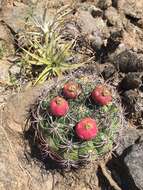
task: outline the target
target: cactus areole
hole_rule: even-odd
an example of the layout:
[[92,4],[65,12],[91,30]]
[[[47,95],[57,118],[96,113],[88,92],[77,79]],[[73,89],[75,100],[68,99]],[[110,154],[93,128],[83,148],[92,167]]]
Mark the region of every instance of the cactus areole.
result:
[[67,113],[69,109],[69,107],[68,102],[63,98],[58,96],[56,97],[55,98],[51,100],[50,105],[50,112],[53,116],[62,117],[60,116],[65,116]]
[[104,106],[102,105],[107,105],[112,101],[112,97],[111,93],[106,86],[102,85],[97,85],[99,86],[95,86],[97,87],[93,90],[91,95],[93,100],[100,105]]
[[76,126],[76,133],[79,138],[83,140],[90,140],[96,137],[97,133],[98,133],[98,129],[96,123],[96,121],[94,119],[90,118],[85,118],[81,120]]
[[79,95],[81,92],[81,88],[79,84],[75,82],[71,81],[67,82],[64,86],[63,91],[65,97],[71,99],[76,99]]

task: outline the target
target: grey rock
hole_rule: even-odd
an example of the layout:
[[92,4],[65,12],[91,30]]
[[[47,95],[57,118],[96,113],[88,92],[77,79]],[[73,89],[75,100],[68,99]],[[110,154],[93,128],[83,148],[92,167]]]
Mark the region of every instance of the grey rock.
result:
[[102,46],[104,42],[101,36],[96,35],[92,36],[94,35],[90,35],[89,38],[91,45],[91,46],[95,52],[101,49]]
[[133,72],[142,72],[143,70],[143,54],[139,54],[130,50],[126,50],[122,52],[117,55],[113,58],[113,62],[116,68],[120,71],[124,73]]
[[85,11],[81,10],[77,13],[77,23],[79,26],[81,30],[82,35],[87,37],[85,38],[88,39],[94,49],[100,49],[101,47],[107,39],[108,38],[110,34],[105,21],[100,17],[96,17],[94,18],[89,11]]
[[116,153],[120,156],[123,154],[124,150],[125,150],[133,145],[137,139],[139,139],[141,134],[140,131],[139,131],[134,127],[126,127],[128,128],[124,128],[121,133],[120,136],[120,141],[118,147],[117,145]]
[[131,16],[133,18],[135,18],[140,19],[143,15],[142,8],[143,10],[143,1],[141,0],[135,1],[137,0],[118,0],[117,3],[118,9],[122,10],[125,14]]
[[134,112],[135,110],[135,105],[137,102],[138,101],[142,98],[140,97],[139,96],[139,95],[137,91],[133,90],[130,90],[126,91],[123,95],[124,101],[127,107],[130,108],[130,112]]
[[101,1],[99,0],[98,5],[101,9],[106,9],[112,5],[112,0],[103,0]]
[[1,16],[0,20],[4,21],[15,33],[19,33],[18,32],[25,29],[25,25],[27,20],[30,16],[32,11],[32,7],[26,5],[22,3],[18,3],[16,6],[6,7],[3,8],[1,12]]
[[104,68],[104,69],[102,73],[103,76],[105,80],[109,79],[115,72],[116,70],[114,66],[110,64],[107,64]]
[[87,11],[79,10],[77,13],[77,20],[78,18],[77,22],[81,28],[82,32],[86,34],[91,34],[95,32],[106,32],[104,31],[108,29],[107,28],[106,24],[103,19],[99,17],[95,18],[94,19],[89,11]]
[[119,45],[121,44],[122,37],[123,35],[121,30],[120,29],[118,30],[111,30],[110,33],[111,33],[109,39],[108,37],[107,45],[107,49],[110,54],[109,55],[111,58],[112,56],[111,52],[112,53],[113,51],[113,54],[115,53],[115,55],[117,54],[114,52],[119,51],[120,53],[120,51],[124,51],[122,50],[121,49]]
[[142,118],[143,114],[143,93],[139,91],[135,90],[128,90],[123,93],[123,102],[128,112],[128,114],[129,118],[133,120],[137,125],[138,123],[138,126],[143,127],[143,122]]
[[9,70],[10,74],[12,75],[16,75],[20,74],[21,69],[20,66],[19,66],[15,64],[11,66]]
[[14,42],[14,38],[12,34],[11,33],[11,32],[6,25],[1,22],[0,23],[0,55],[1,53],[0,58],[2,58],[6,56],[10,56],[14,54],[15,52]]
[[0,10],[2,7],[2,0],[0,0]]
[[122,28],[123,28],[123,27],[126,23],[127,21],[124,15],[118,13],[117,9],[116,9],[113,7],[109,7],[105,12],[105,16],[108,22],[108,24],[113,25],[111,26],[115,26],[119,29],[118,30]]
[[9,83],[10,79],[9,75],[9,71],[10,63],[8,61],[4,60],[0,60],[0,81],[4,84],[5,84]]
[[141,77],[142,79],[143,74],[142,72],[142,74],[140,73],[132,72],[134,73],[128,73],[122,80],[120,84],[120,88],[123,90],[128,90],[138,88],[141,86],[142,82]]
[[91,13],[91,14],[94,18],[97,17],[102,17],[103,15],[103,11],[100,9],[94,6],[89,8],[91,9],[89,10]]
[[128,168],[129,172],[133,179],[137,187],[141,190],[143,190],[143,141],[137,144],[133,145],[131,152],[125,157],[124,161]]

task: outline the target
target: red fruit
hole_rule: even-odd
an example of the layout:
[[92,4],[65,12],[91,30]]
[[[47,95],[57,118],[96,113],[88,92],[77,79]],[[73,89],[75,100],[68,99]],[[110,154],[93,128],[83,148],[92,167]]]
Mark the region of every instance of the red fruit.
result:
[[56,97],[55,98],[51,100],[50,105],[50,111],[52,115],[57,116],[62,116],[66,115],[69,109],[69,107],[68,102],[63,98],[58,96]]
[[75,131],[76,129],[76,133],[79,138],[83,140],[90,140],[92,139],[97,135],[98,131],[97,125],[95,120],[91,118],[88,117],[83,119],[76,125]]
[[65,96],[66,97],[72,99],[74,99],[78,97],[81,92],[81,88],[80,85],[72,81],[67,82],[64,86],[63,91],[63,92]]
[[110,91],[108,90],[106,86],[102,85],[98,85],[93,91],[91,95],[93,100],[99,104],[101,105],[105,105],[109,104],[112,100],[112,96]]

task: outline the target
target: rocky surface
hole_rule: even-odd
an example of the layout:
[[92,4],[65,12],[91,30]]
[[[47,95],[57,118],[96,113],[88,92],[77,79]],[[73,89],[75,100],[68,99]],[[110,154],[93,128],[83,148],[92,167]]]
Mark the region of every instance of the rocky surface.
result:
[[4,83],[2,84],[6,84],[10,82],[9,71],[10,65],[11,65],[8,61],[4,60],[0,60],[0,80],[1,84]]
[[141,81],[143,74],[143,73],[134,72],[132,73],[128,73],[122,80],[120,84],[120,88],[123,90],[137,89],[138,88],[142,85],[142,79]]
[[0,59],[7,56],[11,56],[15,53],[14,40],[13,35],[11,33],[10,29],[2,22],[0,22]]
[[[87,42],[90,53],[96,61],[91,63],[102,67],[100,74],[102,73],[103,77],[119,90],[127,114],[126,115],[132,127],[128,127],[123,130],[121,134],[121,139],[116,151],[117,156],[122,159],[121,165],[115,173],[113,168],[113,175],[122,186],[123,190],[132,189],[134,190],[143,189],[143,165],[142,161],[143,153],[143,134],[142,130],[143,126],[143,39],[143,0],[104,0],[88,1],[78,1],[70,18],[70,22],[67,22],[63,34],[70,34],[71,39],[76,38],[77,42],[75,49],[78,53]],[[31,152],[28,141],[24,142],[23,129],[27,113],[29,107],[41,93],[42,90],[50,87],[48,81],[45,85],[30,89],[12,96],[9,100],[5,109],[1,109],[2,119],[0,126],[0,189],[5,190],[23,190],[33,189],[37,190],[41,189],[58,190],[60,189],[65,190],[69,189],[82,190],[97,189],[97,179],[94,171],[98,168],[95,166],[87,170],[83,169],[76,173],[66,173],[62,174],[55,170],[45,170],[35,156],[39,154],[36,152]],[[48,7],[47,20],[50,20],[56,8],[60,9],[62,5],[66,5],[72,2],[68,0],[54,1],[38,1],[38,5],[36,0],[10,1],[0,0],[0,95],[0,109],[6,103],[5,99],[13,92],[5,87],[10,81],[9,72],[16,76],[21,71],[18,65],[13,66],[8,62],[7,58],[14,55],[17,47],[17,40],[14,36],[26,30],[27,22],[31,24],[31,16],[35,16],[39,21],[45,10],[46,5]],[[126,186],[122,177],[123,171],[127,171],[126,179],[129,184],[131,178],[131,184]],[[106,186],[101,189],[107,189]]]
[[1,11],[0,13],[1,17],[0,15],[0,20],[4,22],[5,24],[6,22],[6,25],[10,27],[12,31],[16,34],[17,32],[21,32],[20,31],[25,29],[26,20],[29,18],[32,11],[32,8],[22,3],[18,3],[18,4],[15,5],[17,6],[4,7]]
[[143,113],[143,96],[142,92],[135,90],[128,90],[123,93],[123,102],[126,107],[127,114],[130,119],[131,119],[132,117],[136,124],[138,124],[142,129],[143,125],[143,119],[142,121]]
[[137,187],[141,190],[143,189],[143,161],[143,141],[137,144],[134,144],[130,153],[125,157],[124,161],[128,168],[130,174],[134,180],[135,183]]
[[143,54],[137,54],[137,53],[130,50],[126,50],[122,52],[116,56],[115,56],[113,61],[116,68],[120,71],[124,73],[133,72],[143,71]]

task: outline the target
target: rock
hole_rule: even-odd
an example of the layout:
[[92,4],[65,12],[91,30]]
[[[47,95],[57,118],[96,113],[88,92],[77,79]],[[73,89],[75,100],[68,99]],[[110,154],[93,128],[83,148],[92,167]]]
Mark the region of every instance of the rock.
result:
[[123,90],[128,90],[138,88],[140,87],[142,83],[141,78],[143,75],[143,74],[139,73],[132,72],[134,73],[128,73],[122,80],[120,84],[120,88]]
[[141,190],[143,190],[143,158],[142,160],[143,156],[143,141],[141,142],[133,145],[131,152],[130,151],[126,157],[125,157],[124,161],[126,165],[128,168],[129,172],[133,179],[137,187]]
[[112,0],[103,0],[101,1],[99,0],[98,5],[102,10],[103,8],[103,10],[108,8],[108,7],[112,6]]
[[101,33],[105,32],[106,29],[107,31],[107,27],[105,22],[104,22],[102,18],[98,17],[97,18],[93,18],[93,17],[89,11],[87,11],[79,10],[76,15],[77,19],[77,22],[80,27],[82,32],[85,34],[93,34],[95,32],[100,32],[98,33],[102,32]]
[[19,74],[20,74],[21,68],[21,67],[15,64],[11,66],[9,70],[10,74],[13,76],[14,75],[15,76]]
[[143,119],[142,121],[143,113],[143,93],[139,91],[133,90],[129,90],[124,92],[122,98],[123,96],[123,102],[126,108],[126,110],[128,114],[127,114],[130,119],[132,119],[133,122],[137,125],[141,127],[143,127]]
[[117,55],[113,58],[113,63],[118,70],[124,73],[133,72],[142,72],[143,70],[143,54],[138,54],[130,50],[126,50]]
[[123,28],[123,27],[126,23],[127,21],[124,15],[118,13],[117,11],[118,10],[113,7],[109,7],[105,12],[105,16],[107,20],[109,25],[114,26],[118,28],[118,30]]
[[37,97],[41,95],[41,91],[44,89],[48,89],[51,87],[47,84],[49,83],[45,83],[45,85],[36,87],[34,88],[30,88],[23,93],[22,91],[20,94],[19,94],[11,96],[8,100],[7,105],[5,108],[5,114],[7,118],[6,117],[7,124],[12,130],[18,132],[22,132],[23,130],[22,128],[24,124],[24,122],[26,118],[27,112],[30,108],[30,105],[34,102],[36,101]]
[[4,57],[13,55],[15,52],[14,42],[14,38],[12,34],[11,33],[11,32],[6,25],[1,22],[0,23],[0,59],[2,59]]
[[[123,34],[122,36],[122,31],[120,30],[113,30],[109,32],[111,33],[109,39],[108,37],[107,46],[107,51],[110,53],[115,52],[116,49],[120,49],[118,48],[121,43],[122,38]],[[111,56],[110,54],[109,56]]]
[[9,71],[10,63],[8,61],[4,60],[0,60],[0,83],[4,84],[8,84],[10,82]]
[[104,69],[102,73],[103,76],[105,80],[109,79],[115,72],[116,71],[115,67],[111,64],[107,64],[104,68]]
[[3,0],[0,0],[0,9],[1,11],[2,7]]
[[135,104],[137,103],[138,99],[140,99],[138,96],[138,92],[133,90],[129,90],[125,92],[124,91],[123,98],[125,103],[128,108],[130,108],[129,111],[130,109],[130,113],[135,111]]
[[87,40],[91,43],[92,47],[95,51],[100,49],[102,45],[104,45],[105,42],[109,36],[109,32],[106,24],[102,18],[101,17],[97,17],[93,18],[93,17],[89,11],[85,11],[82,10],[78,11],[78,12],[76,16],[77,18],[77,24],[79,25],[81,32],[82,35],[86,37]]
[[138,19],[137,26],[139,26],[142,30],[143,28],[143,19],[142,17],[139,21]]
[[91,7],[90,10],[91,14],[94,18],[97,17],[102,17],[103,15],[103,11],[100,9],[94,6],[95,7]]
[[26,22],[27,20],[31,15],[30,14],[30,10],[32,13],[32,8],[22,3],[18,3],[17,6],[8,7],[4,7],[1,12],[1,15],[0,20],[4,21],[14,32],[14,33],[18,33],[20,31],[25,29]]
[[124,44],[124,45],[127,49],[131,49],[135,51],[139,50],[137,49],[142,49],[141,41],[139,40],[139,36],[137,34],[135,29],[133,27],[130,31],[128,28],[129,31],[128,32],[124,31],[123,33],[122,44]]
[[125,14],[125,15],[129,15],[131,17],[139,19],[143,16],[143,11],[142,13],[143,5],[143,1],[141,0],[135,1],[137,0],[118,0],[117,4],[118,8],[118,9],[122,10]]
[[[135,142],[139,139],[141,134],[139,130],[138,130],[134,127],[129,125],[129,126],[123,129],[120,135],[120,139],[119,144],[116,149],[116,154],[117,152],[118,156],[121,156],[124,152],[125,151],[130,147],[135,144]],[[142,134],[143,136],[143,133]]]

